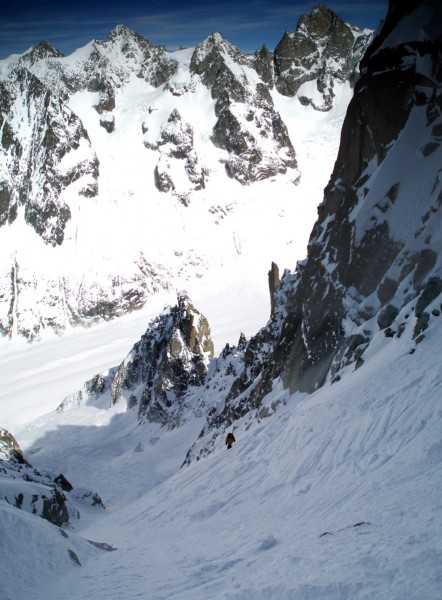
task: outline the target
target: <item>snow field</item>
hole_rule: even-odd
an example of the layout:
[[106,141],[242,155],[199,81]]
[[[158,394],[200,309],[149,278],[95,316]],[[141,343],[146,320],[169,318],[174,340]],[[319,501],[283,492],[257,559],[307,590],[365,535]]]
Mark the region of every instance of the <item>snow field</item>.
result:
[[[169,433],[154,425],[136,426],[134,415],[123,407],[88,406],[46,415],[17,429],[15,433],[32,464],[59,469],[74,483],[98,490],[107,510],[83,514],[69,535],[105,542],[119,549],[91,555],[80,546],[78,555],[83,567],[62,565],[58,577],[43,563],[29,559],[29,551],[37,541],[18,547],[38,583],[35,597],[50,600],[60,597],[82,600],[99,596],[112,600],[140,598],[190,600],[300,599],[365,600],[374,598],[382,600],[440,599],[442,546],[439,534],[442,524],[441,477],[442,447],[440,442],[442,377],[438,357],[440,323],[436,319],[412,355],[411,326],[400,339],[387,339],[379,332],[375,349],[360,369],[310,395],[290,395],[277,384],[265,403],[279,403],[273,416],[249,426],[247,419],[237,423],[234,430],[237,441],[229,452],[221,442],[215,453],[180,470],[186,451],[196,437],[203,422],[197,419]],[[9,600],[19,600],[14,582]],[[64,365],[53,365],[58,372]]]

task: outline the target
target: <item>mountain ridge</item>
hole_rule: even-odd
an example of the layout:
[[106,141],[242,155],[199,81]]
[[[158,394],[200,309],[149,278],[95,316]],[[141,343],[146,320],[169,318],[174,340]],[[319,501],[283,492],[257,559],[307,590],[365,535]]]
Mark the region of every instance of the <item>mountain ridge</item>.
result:
[[[126,277],[98,258],[96,269],[104,274],[91,286],[95,273],[82,272],[78,251],[87,256],[97,255],[93,240],[94,231],[84,218],[105,220],[119,209],[118,224],[109,224],[109,259],[115,263],[127,249],[114,244],[117,238],[133,236],[133,230],[119,230],[125,219],[124,201],[149,227],[149,220],[167,219],[167,203],[174,207],[177,202],[186,207],[201,194],[209,205],[200,216],[204,230],[212,228],[212,202],[223,184],[227,194],[238,196],[240,187],[271,180],[300,182],[301,174],[285,116],[277,109],[272,95],[279,95],[273,54],[262,50],[247,56],[218,34],[213,34],[192,50],[172,53],[152,44],[125,26],[119,24],[104,41],[94,41],[65,58],[45,41],[21,56],[0,62],[0,78],[3,90],[0,188],[0,240],[11,259],[4,264],[1,276],[0,329],[4,336],[20,335],[37,340],[47,328],[61,333],[66,327],[108,319],[145,304],[156,289],[185,286],[177,280],[177,269],[189,279],[196,275],[191,263],[209,264],[220,256],[191,256],[188,261],[181,260],[176,252],[195,254],[194,248],[175,248],[173,257],[169,247],[149,246],[142,238],[129,242],[131,262],[127,267],[127,296],[114,282]],[[336,109],[333,89],[347,88],[354,77],[354,66],[336,69],[336,43],[331,50],[321,49],[321,68],[302,74],[312,85],[303,92],[299,110],[315,110],[316,104],[331,113]],[[324,35],[348,40],[340,51],[353,53],[353,44],[359,43],[350,62],[357,62],[371,34],[352,30],[321,4],[302,23],[319,20],[330,25],[332,33],[322,31],[317,43],[324,43]],[[23,242],[15,246],[7,230],[22,229],[22,223],[31,228]],[[23,247],[36,233],[33,243],[39,261],[26,256]],[[294,60],[295,42],[278,52],[289,63]],[[327,102],[322,95],[321,72],[327,79]],[[49,278],[40,263],[45,262],[54,274]],[[52,252],[43,247],[40,241],[55,248]],[[35,273],[35,280],[29,278],[28,271]],[[24,174],[17,181],[14,173]]]

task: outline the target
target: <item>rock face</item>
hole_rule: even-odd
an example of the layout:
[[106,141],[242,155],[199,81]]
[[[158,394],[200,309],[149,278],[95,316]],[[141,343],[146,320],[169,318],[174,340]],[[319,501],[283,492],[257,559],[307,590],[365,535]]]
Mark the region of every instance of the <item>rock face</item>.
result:
[[247,184],[282,173],[297,166],[295,153],[286,128],[279,114],[275,111],[272,98],[264,82],[256,83],[255,58],[245,55],[229,43],[219,34],[214,34],[195,48],[190,65],[190,71],[194,76],[198,76],[211,92],[211,96],[215,101],[215,112],[218,119],[213,129],[211,140],[215,146],[224,150],[229,154],[224,165],[228,176],[237,179],[240,183]]
[[[7,431],[0,428],[0,498],[19,509],[41,517],[58,526],[67,525],[71,523],[73,519],[78,519],[81,515],[70,498],[71,493],[75,496],[75,491],[70,483],[63,475],[45,470],[37,470],[26,460],[15,438]],[[104,508],[98,494],[90,492],[96,500],[96,505]]]
[[65,226],[71,217],[70,208],[63,198],[64,192],[75,188],[75,193],[90,198],[97,194],[98,160],[91,146],[87,133],[78,117],[64,104],[62,98],[54,93],[27,69],[20,64],[6,81],[1,82],[0,124],[3,128],[0,144],[0,153],[3,174],[1,178],[0,225],[14,223],[20,206],[24,208],[24,219],[46,243],[54,246],[63,244]]
[[[440,215],[441,189],[434,155],[426,157],[423,151],[429,144],[437,144],[437,124],[441,122],[439,90],[441,81],[435,53],[440,40],[431,27],[431,19],[441,14],[440,4],[426,1],[409,15],[393,1],[383,28],[361,63],[361,74],[343,126],[338,157],[319,212],[319,216],[310,238],[307,263],[298,268],[296,280],[289,302],[289,315],[282,325],[281,338],[275,347],[275,364],[291,390],[312,391],[332,372],[336,375],[348,358],[347,346],[352,346],[351,355],[361,354],[373,332],[372,319],[390,305],[390,321],[414,298],[418,298],[431,278],[440,275]],[[397,42],[393,34],[403,22],[411,27],[414,19],[414,37]],[[418,158],[407,165],[398,155],[403,146],[416,148]],[[418,194],[410,173],[427,173],[427,184]],[[355,347],[354,333],[348,336],[348,318],[362,343]],[[418,41],[420,27],[424,33],[425,41]],[[401,222],[408,219],[407,227]]]
[[[302,16],[296,33],[286,34],[273,54],[265,47],[253,54],[245,54],[216,33],[185,53],[169,53],[123,25],[117,26],[104,41],[93,41],[67,58],[44,41],[23,55],[0,61],[0,242],[5,237],[5,258],[0,266],[0,334],[38,339],[45,327],[59,332],[69,325],[88,324],[128,312],[143,305],[154,292],[169,287],[175,264],[146,259],[144,240],[131,254],[132,265],[117,266],[127,249],[118,249],[117,240],[131,234],[113,231],[110,258],[92,244],[95,237],[100,237],[114,205],[132,206],[134,179],[150,173],[140,192],[143,200],[158,193],[185,206],[212,181],[226,177],[248,186],[265,179],[287,175],[293,183],[301,180],[295,151],[284,116],[276,109],[274,97],[279,94],[297,96],[301,103],[323,111],[333,106],[335,87],[355,78],[358,62],[369,41],[369,33],[350,28],[324,6],[318,6],[310,16]],[[204,120],[187,108],[204,99]],[[120,168],[122,172],[113,189],[108,176]],[[317,82],[314,93],[305,88],[305,82]],[[90,228],[92,218],[97,226]]]
[[[299,264],[295,273],[285,272],[277,289],[271,293],[274,301],[270,322],[238,353],[237,367],[238,375],[227,393],[224,406],[210,413],[199,440],[189,452],[187,462],[209,452],[217,436],[234,421],[248,413],[259,416],[263,399],[278,378],[291,392],[312,392],[325,383],[337,381],[346,370],[360,368],[364,361],[364,354],[374,338],[384,334],[388,338],[400,337],[407,332],[411,344],[422,343],[430,320],[440,316],[442,307],[442,239],[441,220],[442,190],[440,178],[442,115],[440,55],[441,33],[432,25],[442,19],[442,8],[439,2],[431,0],[404,5],[392,0],[384,25],[361,63],[361,73],[344,123],[338,157],[310,238],[307,259]],[[275,270],[274,266],[268,276],[273,283]]]
[[72,404],[77,404],[95,402],[105,395],[111,405],[126,399],[129,408],[137,407],[139,421],[157,422],[172,428],[178,424],[184,407],[183,403],[185,394],[193,387],[202,385],[206,377],[209,360],[213,355],[213,343],[210,336],[210,328],[206,318],[192,305],[186,294],[179,294],[176,306],[168,308],[150,323],[146,332],[118,368],[113,369],[107,374],[98,375],[84,386],[82,390],[64,401],[58,410],[64,410]]
[[330,109],[333,103],[335,82],[344,82],[349,79],[353,81],[357,76],[357,66],[373,34],[367,30],[363,32],[346,24],[332,11],[323,5],[314,6],[311,14],[302,16],[294,33],[286,32],[274,51],[275,84],[278,91],[285,96],[295,96],[306,82],[313,82],[314,88],[310,86],[297,96],[302,104],[311,104],[315,109],[325,111]]
[[[155,145],[145,141],[146,147],[158,151],[160,155],[154,172],[155,184],[158,190],[162,192],[172,192],[184,205],[188,205],[190,193],[204,188],[206,172],[199,164],[198,156],[194,148],[193,137],[193,129],[191,125],[183,120],[178,110],[174,109],[170,115],[166,125],[162,128],[160,136]],[[183,170],[184,177],[179,186],[176,182],[176,174]]]
[[[165,48],[152,46],[147,40],[123,26],[117,26],[105,41],[93,43],[90,53],[84,61],[64,65],[61,55],[45,41],[8,68],[7,76],[1,82],[0,127],[6,127],[1,136],[1,162],[6,168],[1,182],[0,225],[13,222],[20,204],[25,207],[25,219],[46,242],[54,246],[62,244],[66,223],[71,217],[70,207],[63,199],[66,190],[76,183],[75,192],[88,198],[94,197],[98,192],[99,162],[90,142],[87,132],[79,118],[68,106],[71,95],[84,91],[99,93],[99,102],[95,107],[100,116],[100,123],[110,134],[115,128],[115,118],[112,114],[115,104],[115,91],[126,83],[134,72],[147,83],[156,87],[165,83],[175,70],[174,64],[166,58]],[[112,61],[117,55],[119,60]]]

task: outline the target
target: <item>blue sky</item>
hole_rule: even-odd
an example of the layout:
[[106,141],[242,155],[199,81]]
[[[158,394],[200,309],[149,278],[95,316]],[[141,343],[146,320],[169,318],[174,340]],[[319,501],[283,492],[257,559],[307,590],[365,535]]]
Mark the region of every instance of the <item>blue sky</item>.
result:
[[[295,31],[300,14],[309,14],[313,6],[320,3],[292,0],[219,0],[212,4],[206,0],[128,0],[109,0],[105,2],[98,0],[63,1],[59,0],[13,0],[3,5],[0,14],[0,60],[14,53],[21,53],[45,39],[66,55],[93,39],[103,40],[116,25],[121,23],[133,29],[155,44],[164,44],[168,50],[174,50],[182,46],[194,46],[216,31],[222,33],[225,38],[245,52],[253,52],[265,44],[272,51],[285,31]],[[364,2],[332,0],[324,3],[347,22],[360,27],[376,28],[380,20],[384,18],[387,10],[388,0],[376,0]]]

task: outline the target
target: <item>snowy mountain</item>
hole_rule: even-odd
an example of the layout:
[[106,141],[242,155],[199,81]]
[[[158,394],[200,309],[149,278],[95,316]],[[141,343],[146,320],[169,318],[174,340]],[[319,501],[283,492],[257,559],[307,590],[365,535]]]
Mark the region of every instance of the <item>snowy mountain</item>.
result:
[[[227,397],[225,406],[209,419],[208,427],[226,425],[249,410],[257,410],[278,377],[291,392],[312,392],[328,381],[337,382],[347,371],[362,366],[380,330],[389,339],[399,338],[408,328],[415,343],[423,342],[430,320],[440,317],[442,233],[439,211],[442,191],[440,177],[441,154],[440,135],[441,119],[438,95],[440,76],[438,53],[440,34],[428,26],[429,13],[438,11],[437,3],[429,2],[401,18],[401,27],[406,30],[398,40],[396,9],[391,9],[383,29],[361,61],[361,76],[356,85],[343,126],[338,156],[309,241],[307,260],[298,263],[296,272],[286,272],[273,295],[274,305],[271,321],[250,342],[245,351],[245,365]],[[416,27],[422,34],[416,42]]]
[[[214,269],[229,270],[239,254],[250,264],[257,264],[257,246],[262,246],[262,232],[251,228],[253,206],[265,205],[262,223],[267,223],[267,253],[261,264],[264,274],[279,247],[282,252],[296,238],[273,223],[275,214],[292,209],[305,226],[299,250],[304,253],[306,234],[312,223],[310,212],[320,200],[320,193],[307,205],[313,189],[302,155],[314,129],[324,167],[313,183],[316,191],[324,187],[335,154],[338,133],[357,72],[357,65],[372,34],[349,26],[322,4],[301,19],[295,34],[286,34],[274,53],[264,48],[254,54],[244,54],[216,32],[195,48],[169,53],[121,24],[103,41],[94,41],[65,58],[46,41],[24,54],[0,62],[1,105],[0,182],[0,242],[3,258],[0,275],[0,330],[3,335],[39,339],[46,329],[59,333],[73,325],[90,325],[144,306],[159,291],[193,287]],[[297,197],[299,209],[291,208]]]
[[[153,317],[131,344],[119,341],[115,322],[24,347],[15,340],[0,348],[0,357],[8,368],[0,398],[3,418],[14,435],[1,429],[0,502],[0,594],[8,600],[18,600],[32,592],[34,599],[144,598],[186,600],[293,600],[440,599],[441,584],[442,471],[440,342],[442,301],[441,249],[441,32],[442,7],[438,0],[417,0],[406,4],[392,0],[385,20],[365,55],[343,125],[339,150],[309,241],[307,257],[281,275],[274,261],[268,274],[271,311],[269,322],[250,338],[243,336],[217,354],[209,321],[182,291],[172,305]],[[107,510],[83,506],[80,518],[60,527],[32,516],[32,495],[19,505],[27,485],[50,484],[61,471],[66,482],[98,491]],[[174,151],[192,137],[178,109],[160,145]],[[79,362],[96,375],[76,391],[68,390]],[[314,40],[321,40],[320,23],[302,26]],[[227,313],[223,295],[218,295],[218,312],[230,321],[236,312]],[[114,343],[126,348],[116,362],[107,359]],[[29,482],[30,462],[48,479]],[[233,430],[237,441],[227,452],[223,438]],[[61,402],[55,405],[49,383],[55,381]],[[177,208],[193,210],[194,196],[187,205],[177,198]],[[107,370],[93,369],[106,355]],[[66,497],[75,506],[79,495]]]

